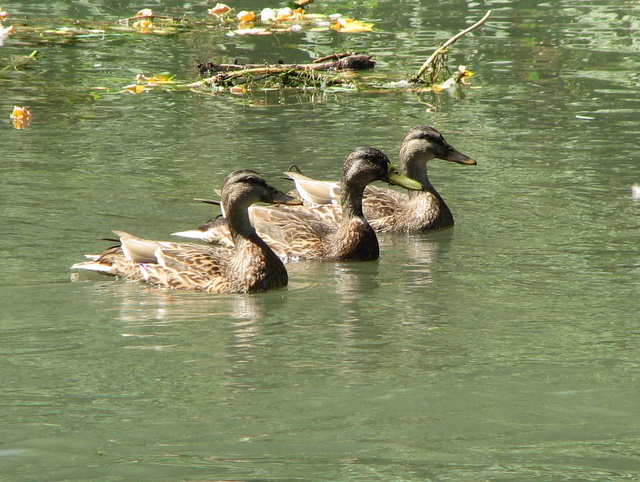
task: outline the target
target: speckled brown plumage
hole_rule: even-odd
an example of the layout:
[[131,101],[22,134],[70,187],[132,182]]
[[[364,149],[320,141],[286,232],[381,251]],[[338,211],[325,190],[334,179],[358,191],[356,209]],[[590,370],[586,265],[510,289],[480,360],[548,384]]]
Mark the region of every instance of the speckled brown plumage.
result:
[[196,290],[220,293],[252,293],[286,286],[288,282],[287,272],[281,260],[258,235],[250,223],[247,210],[253,202],[288,203],[293,200],[270,186],[256,172],[245,170],[230,173],[222,187],[222,201],[228,214],[228,227],[234,248],[146,240],[117,230],[122,246],[107,249],[99,256],[93,256],[91,261],[75,264],[73,268],[94,270],[106,274],[138,281],[145,281],[165,288]]
[[[379,245],[374,230],[367,221],[362,210],[362,198],[365,187],[374,180],[383,180],[404,185],[409,188],[419,189],[421,185],[397,173],[384,153],[374,148],[365,147],[354,150],[346,159],[342,171],[343,188],[340,195],[341,210],[336,212],[331,206],[252,206],[249,212],[252,224],[263,239],[282,259],[298,259],[373,260],[379,258]],[[205,239],[223,244],[227,243],[228,237],[224,223],[217,220],[208,226],[201,239]]]
[[[402,173],[422,184],[424,189],[418,191],[409,191],[409,195],[387,188],[368,185],[364,192],[363,205],[364,215],[376,232],[402,232],[406,233],[444,229],[454,226],[453,215],[444,200],[430,182],[427,173],[427,161],[436,158],[467,165],[476,165],[475,161],[453,148],[436,129],[426,126],[418,126],[409,130],[403,139],[399,157],[399,166]],[[326,218],[330,224],[333,218],[339,222],[340,208],[332,197],[340,192],[340,185],[334,182],[325,182],[326,188],[322,188],[322,183],[293,172],[291,176],[299,186],[300,191],[303,187],[299,181],[310,181],[314,183],[313,199],[315,203],[324,202],[331,215]],[[289,195],[303,199],[304,193],[293,191]],[[305,206],[313,205],[305,201]]]

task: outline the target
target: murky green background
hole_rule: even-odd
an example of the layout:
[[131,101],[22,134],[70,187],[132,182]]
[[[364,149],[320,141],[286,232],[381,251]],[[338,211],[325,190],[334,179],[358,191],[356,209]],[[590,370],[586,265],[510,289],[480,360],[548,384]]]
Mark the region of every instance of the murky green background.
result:
[[[633,0],[411,1],[398,2],[320,2],[312,8],[375,22],[375,32],[349,35],[329,31],[235,38],[214,30],[172,36],[115,34],[62,42],[15,34],[0,49],[0,68],[38,48],[37,62],[0,73],[0,223],[3,235],[0,256],[0,477],[4,480],[608,480],[640,478],[640,202],[631,197],[631,186],[638,182],[640,5]],[[153,239],[196,226],[217,212],[190,199],[210,196],[231,169],[255,168],[283,190],[289,186],[278,174],[294,162],[316,177],[335,178],[349,149],[372,144],[395,158],[404,131],[420,123],[436,126],[456,148],[478,160],[474,168],[433,161],[430,177],[455,214],[456,228],[436,234],[381,237],[381,259],[371,263],[303,262],[289,265],[290,287],[252,297],[179,293],[90,275],[72,283],[69,265],[109,245],[101,240],[113,227]],[[451,68],[463,63],[475,73],[474,86],[454,95],[394,91],[257,93],[246,97],[163,90],[137,95],[116,93],[139,73],[173,72],[181,82],[195,80],[198,61],[304,61],[345,49],[367,51],[379,61],[374,72],[360,77],[371,84],[400,80],[414,73],[436,46],[490,10],[494,13],[485,28],[459,40],[447,59]],[[128,1],[38,2],[25,1],[0,3],[13,16],[26,15],[37,26],[63,18],[114,22],[146,6],[160,14],[183,15],[184,2],[169,1],[143,5]],[[8,117],[14,104],[27,106],[35,115],[30,129],[14,130]],[[274,5],[250,0],[233,4],[239,9]],[[192,4],[187,14],[204,17],[206,4]]]

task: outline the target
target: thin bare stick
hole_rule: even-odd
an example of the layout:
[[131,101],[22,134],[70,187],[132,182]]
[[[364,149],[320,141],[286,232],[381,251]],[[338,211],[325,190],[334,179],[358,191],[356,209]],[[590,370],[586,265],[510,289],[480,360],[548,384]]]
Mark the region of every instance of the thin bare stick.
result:
[[417,82],[429,67],[431,67],[435,60],[439,55],[443,55],[447,51],[449,46],[456,42],[458,39],[481,26],[490,16],[492,12],[489,9],[482,19],[466,29],[458,33],[436,49],[431,56],[427,59],[419,70],[408,82]]

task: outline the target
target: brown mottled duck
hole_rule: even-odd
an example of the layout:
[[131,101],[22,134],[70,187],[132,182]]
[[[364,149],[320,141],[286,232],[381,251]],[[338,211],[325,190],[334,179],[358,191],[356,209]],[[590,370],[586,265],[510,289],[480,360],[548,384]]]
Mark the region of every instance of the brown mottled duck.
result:
[[[282,259],[318,259],[357,260],[364,261],[377,259],[379,255],[379,246],[376,234],[363,213],[362,200],[364,190],[369,183],[380,180],[410,189],[422,189],[422,185],[418,182],[398,173],[385,154],[378,150],[370,147],[362,147],[356,149],[346,157],[341,176],[340,204],[341,210],[339,219],[335,217],[336,212],[332,205],[320,206],[252,206],[249,212],[252,223],[260,235]],[[195,230],[173,234],[199,238],[224,245],[229,243],[228,230],[225,229],[225,218],[218,218]]]
[[227,216],[227,225],[234,248],[147,240],[119,231],[114,231],[120,238],[120,246],[109,248],[100,255],[86,256],[92,260],[73,265],[72,269],[85,269],[137,281],[143,281],[166,288],[183,289],[222,293],[253,293],[286,286],[288,282],[287,272],[281,260],[259,236],[249,221],[248,208],[255,202],[259,201],[276,204],[300,204],[300,202],[268,185],[260,175],[250,169],[231,172],[224,181],[221,192],[223,205]]
[[[448,228],[454,225],[453,215],[444,200],[431,183],[427,174],[427,161],[437,158],[465,165],[475,165],[476,161],[454,149],[435,128],[424,126],[418,126],[409,130],[402,141],[399,157],[399,166],[402,173],[424,185],[422,190],[409,191],[408,195],[388,188],[369,186],[365,189],[363,203],[364,215],[376,232],[408,232],[431,231]],[[306,205],[337,205],[341,190],[341,184],[336,182],[320,181],[306,177],[296,172],[286,172],[287,176],[294,180],[297,189],[291,194],[304,200]],[[334,216],[339,220],[339,215]]]

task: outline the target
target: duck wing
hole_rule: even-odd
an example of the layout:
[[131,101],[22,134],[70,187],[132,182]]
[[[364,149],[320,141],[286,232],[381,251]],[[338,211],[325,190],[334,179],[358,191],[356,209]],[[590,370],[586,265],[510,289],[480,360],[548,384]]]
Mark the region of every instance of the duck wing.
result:
[[105,249],[100,255],[84,255],[90,260],[73,264],[70,269],[80,269],[97,272],[105,275],[125,278],[135,281],[143,281],[144,277],[140,269],[140,265],[132,261],[126,257],[121,246],[119,245]]
[[380,218],[395,216],[400,205],[407,204],[409,199],[407,195],[389,188],[369,185],[365,188],[363,200],[363,211],[366,219],[370,221]]
[[171,235],[197,239],[210,244],[217,244],[229,248],[233,248],[234,246],[233,240],[229,229],[227,219],[221,215],[209,220],[197,228],[196,229],[172,233]]
[[326,238],[337,230],[334,227],[325,222],[311,210],[280,206],[253,206],[249,209],[251,221],[260,236],[274,251],[280,257],[286,259],[308,259],[323,258],[326,253]]
[[297,194],[292,196],[302,200],[312,205],[323,205],[327,204],[340,205],[341,184],[337,182],[316,180],[296,172],[284,172],[286,177],[294,181],[296,188],[293,192]]
[[192,289],[214,292],[228,291],[228,281],[225,275],[226,268],[233,253],[231,249],[219,246],[212,246],[166,242],[158,242],[159,246],[155,253],[158,263],[144,263],[140,265],[141,269],[146,281],[164,287],[176,289]]

